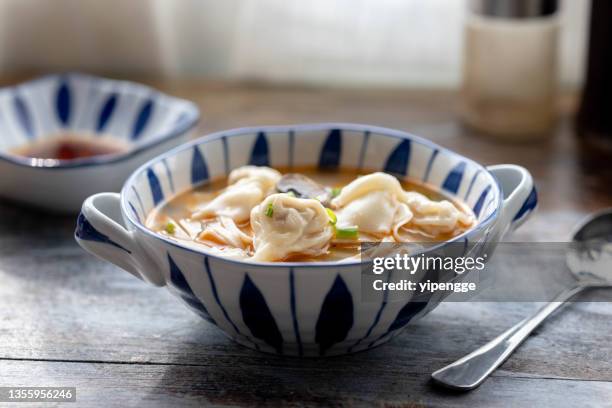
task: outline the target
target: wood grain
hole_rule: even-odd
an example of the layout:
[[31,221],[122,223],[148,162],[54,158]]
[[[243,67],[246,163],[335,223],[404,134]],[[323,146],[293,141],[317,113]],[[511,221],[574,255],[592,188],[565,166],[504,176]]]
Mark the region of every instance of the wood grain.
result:
[[[607,382],[594,381],[582,382],[567,380],[494,376],[477,391],[461,394],[438,390],[420,377],[398,370],[387,369],[383,371],[351,368],[344,365],[342,369],[333,369],[325,366],[304,370],[294,364],[280,369],[260,361],[255,364],[233,364],[221,370],[214,366],[87,363],[80,362],[60,364],[43,361],[1,361],[3,384],[17,386],[31,381],[32,376],[53,386],[76,386],[77,400],[79,407],[114,406],[227,406],[372,406],[414,407],[435,406],[447,407],[466,406],[504,407],[546,406],[556,407],[575,406],[603,406],[588,401],[609,402],[612,386]],[[356,381],[361,385],[355,390]]]
[[[435,388],[429,381],[430,373],[479,346],[522,318],[539,305],[520,303],[446,303],[384,347],[355,355],[324,360],[280,358],[247,350],[227,340],[220,331],[191,313],[165,290],[150,287],[118,269],[83,252],[73,240],[74,217],[53,216],[9,202],[0,203],[0,386],[13,385],[33,386],[52,385],[77,386],[79,406],[166,406],[176,404],[250,405],[401,406],[603,406],[612,400],[612,307],[607,303],[576,302],[544,324],[482,388],[467,394],[457,394]],[[552,140],[534,145],[503,145],[473,134],[459,125],[456,118],[457,98],[453,93],[417,91],[340,90],[197,82],[153,83],[172,94],[195,100],[204,112],[199,133],[250,125],[336,121],[368,123],[406,130],[426,137],[486,164],[510,162],[527,166],[535,176],[540,192],[540,211],[514,236],[513,240],[566,241],[575,222],[591,211],[612,205],[610,155],[584,148],[574,137],[568,115],[573,105],[571,97],[564,100],[560,125]]]

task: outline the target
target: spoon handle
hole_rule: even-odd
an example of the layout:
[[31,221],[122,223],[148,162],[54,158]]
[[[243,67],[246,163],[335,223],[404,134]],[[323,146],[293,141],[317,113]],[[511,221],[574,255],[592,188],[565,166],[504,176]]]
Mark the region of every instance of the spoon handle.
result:
[[433,373],[432,378],[439,384],[458,390],[470,390],[479,386],[496,368],[500,366],[529,335],[537,327],[550,315],[571,298],[584,290],[586,286],[580,285],[562,292],[552,301],[538,311],[532,316],[523,320],[488,343],[453,363]]

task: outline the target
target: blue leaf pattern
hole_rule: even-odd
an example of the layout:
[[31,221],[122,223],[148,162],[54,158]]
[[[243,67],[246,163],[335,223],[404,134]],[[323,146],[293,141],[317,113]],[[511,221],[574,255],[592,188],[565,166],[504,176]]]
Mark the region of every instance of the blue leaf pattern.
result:
[[193,152],[191,170],[191,181],[192,185],[196,185],[208,179],[209,178],[208,169],[204,159],[198,147],[194,145]]
[[330,169],[338,168],[340,160],[342,148],[342,140],[341,131],[338,129],[334,129],[330,131],[330,132],[326,140],[320,153],[319,160],[319,168]]
[[442,186],[443,189],[454,194],[456,194],[460,187],[466,165],[466,162],[460,162],[450,171],[445,180]]
[[268,143],[264,132],[259,132],[252,150],[249,163],[250,165],[263,166],[270,166],[269,156],[269,152]]
[[394,331],[403,327],[411,321],[413,317],[421,311],[427,306],[427,302],[423,301],[415,302],[409,301],[398,313],[392,324],[389,326],[388,332]]
[[63,125],[67,125],[70,117],[71,109],[71,93],[66,80],[62,80],[58,89],[56,100],[56,109],[58,117]]
[[113,241],[107,236],[96,229],[93,226],[82,213],[80,213],[77,220],[77,224],[75,232],[75,236],[82,240],[94,241],[111,245],[124,251],[128,253],[132,253],[130,251],[117,243]]
[[386,172],[392,174],[405,176],[407,174],[411,150],[411,144],[410,140],[403,140],[394,150],[389,156],[386,162],[384,170]]
[[158,178],[153,170],[150,167],[147,171],[147,176],[154,204],[157,205],[164,200],[164,195]]
[[521,207],[518,212],[513,219],[513,222],[521,218],[528,212],[534,210],[537,205],[538,200],[537,195],[537,191],[535,187],[533,187],[529,195],[524,203]]
[[117,101],[117,94],[111,94],[105,102],[100,111],[98,118],[96,129],[99,132],[103,131],[112,115],[114,111]]
[[143,105],[136,119],[132,132],[132,140],[136,140],[140,137],[147,125],[151,116],[153,109],[154,104],[152,100],[147,100]]
[[264,297],[246,273],[240,294],[240,307],[244,322],[250,330],[254,337],[258,338],[264,341],[275,349],[277,353],[282,354],[283,339],[272,313],[271,313]]
[[321,355],[324,355],[326,351],[336,343],[343,341],[352,327],[354,322],[354,313],[352,296],[343,279],[338,274],[330,290],[327,294],[321,308],[316,326],[315,342],[319,345]]
[[175,288],[181,298],[197,313],[206,320],[212,323],[216,323],[210,316],[204,304],[197,297],[186,280],[183,274],[169,254],[168,255],[168,259],[170,270],[170,279],[172,287]]

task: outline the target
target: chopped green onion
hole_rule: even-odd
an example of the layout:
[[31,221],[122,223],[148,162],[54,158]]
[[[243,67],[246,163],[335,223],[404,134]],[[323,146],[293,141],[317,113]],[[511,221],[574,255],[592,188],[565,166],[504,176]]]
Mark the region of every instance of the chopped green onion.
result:
[[269,203],[266,209],[265,215],[272,218],[274,210],[273,207],[273,203]]
[[342,188],[338,187],[335,187],[331,189],[331,196],[334,198],[340,195]]
[[288,195],[292,197],[296,197],[296,193],[295,195],[294,191],[290,190],[287,192]]
[[169,234],[173,235],[175,233],[176,229],[176,227],[174,223],[170,222],[168,222],[165,227],[165,231]]
[[347,227],[341,228],[336,227],[335,229],[336,237],[339,239],[357,239],[359,235],[358,227],[356,226],[351,226]]
[[332,210],[329,208],[325,208],[329,217],[329,222],[331,225],[335,225],[337,221],[337,217],[333,210]]

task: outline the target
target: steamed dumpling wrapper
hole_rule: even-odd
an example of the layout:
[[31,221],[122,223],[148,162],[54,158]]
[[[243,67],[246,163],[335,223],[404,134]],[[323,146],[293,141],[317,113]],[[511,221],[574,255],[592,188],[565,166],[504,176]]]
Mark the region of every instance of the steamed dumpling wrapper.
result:
[[400,196],[404,194],[404,191],[399,181],[394,177],[388,174],[381,172],[377,172],[366,175],[357,178],[347,185],[341,190],[339,195],[332,200],[332,205],[338,207],[342,207],[362,196],[374,191],[387,191],[393,195]]
[[326,253],[333,235],[333,231],[327,211],[319,201],[312,199],[305,199],[293,197],[287,194],[272,194],[252,210],[250,220],[254,235],[253,240],[254,254],[251,260],[262,261],[279,261],[295,255],[301,255],[313,257]]
[[441,233],[449,233],[472,224],[472,218],[459,210],[447,200],[439,201],[432,201],[421,193],[404,191],[399,181],[394,177],[385,173],[378,172],[358,178],[343,188],[340,194],[332,201],[332,205],[337,209],[338,227],[354,225],[358,227],[360,232],[364,232],[375,235],[381,235],[392,234],[397,241],[403,241],[399,229],[412,228],[427,235],[435,236]]
[[410,224],[419,230],[431,236],[456,232],[459,229],[464,229],[472,225],[474,221],[472,217],[459,210],[450,202],[446,200],[438,201],[433,201],[418,192],[406,192],[404,197],[405,201],[409,206],[413,214]]
[[351,226],[357,226],[360,232],[376,235],[387,235],[400,226],[410,221],[412,214],[407,204],[403,202],[404,191],[396,178],[385,173],[377,172],[358,178],[343,188],[338,196],[332,200],[332,206],[337,209],[336,214],[338,219],[337,226],[341,228]]
[[197,236],[197,240],[204,243],[209,244],[209,246],[225,246],[243,249],[247,249],[252,244],[252,238],[237,227],[232,218],[222,216],[217,219],[208,221],[203,223],[202,230]]
[[272,191],[282,176],[280,172],[272,168],[264,166],[256,166],[248,165],[237,168],[231,171],[228,177],[228,185],[238,185],[245,182],[257,181],[265,191]]
[[220,194],[202,208],[197,210],[191,217],[197,219],[211,218],[218,216],[223,216],[231,218],[238,223],[243,223],[249,220],[251,209],[257,205],[269,194],[274,190],[276,184],[281,177],[281,173],[274,169],[267,167],[247,166],[243,166],[232,171],[228,178],[228,187]]

